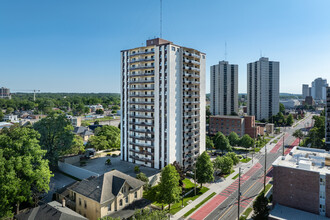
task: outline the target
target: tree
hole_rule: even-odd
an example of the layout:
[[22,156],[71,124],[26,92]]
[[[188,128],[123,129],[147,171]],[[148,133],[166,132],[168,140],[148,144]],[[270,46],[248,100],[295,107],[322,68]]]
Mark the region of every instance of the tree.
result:
[[104,110],[102,109],[97,109],[95,113],[98,114],[102,115],[103,113],[104,115]]
[[202,184],[205,183],[210,182],[214,180],[214,175],[213,177],[214,172],[213,165],[210,159],[210,157],[205,151],[197,158],[196,167],[196,176],[197,182],[201,184],[201,188],[202,188]]
[[294,137],[299,138],[299,144],[300,146],[300,142],[301,140],[304,136],[303,132],[299,129],[297,130],[293,133],[293,135]]
[[60,156],[64,155],[66,151],[70,149],[73,144],[74,146],[74,139],[73,128],[70,122],[64,114],[60,114],[53,112],[46,117],[42,119],[34,124],[33,128],[40,133],[40,144],[42,148],[47,151],[45,158],[48,159],[51,167],[57,167],[57,162]]
[[3,121],[4,115],[1,109],[0,110],[0,122]]
[[294,120],[292,114],[289,114],[288,118],[287,116],[286,125],[288,126],[292,126],[294,122]]
[[48,192],[50,179],[52,175],[48,165],[48,161],[43,158],[46,152],[44,149],[43,151],[38,143],[39,135],[34,129],[23,127],[15,127],[8,129],[3,129],[0,133],[0,190],[1,194],[0,199],[0,219],[12,216],[13,209],[16,205],[16,213],[18,213],[21,202],[26,202],[36,204],[38,203],[38,198],[44,193]]
[[136,177],[138,179],[146,183],[143,188],[145,189],[143,190],[147,189],[149,181],[148,177],[142,172],[141,172],[137,174]]
[[120,146],[120,129],[114,126],[106,125],[104,125],[104,126],[96,128],[95,131],[95,136],[91,137],[88,142],[88,146],[96,149],[99,150],[117,148],[121,147]]
[[233,162],[233,165],[237,165],[239,163],[239,159],[235,153],[234,152],[230,152],[226,154],[226,156],[231,158]]
[[132,218],[134,220],[166,220],[168,219],[167,212],[162,210],[154,210],[147,208],[145,209],[140,209],[136,210]]
[[140,167],[138,165],[134,167],[134,171],[135,173],[139,173],[140,171]]
[[214,140],[215,148],[221,150],[222,152],[222,154],[225,150],[227,151],[231,151],[231,147],[229,143],[229,141],[226,136],[225,136],[220,132],[219,132],[215,135]]
[[84,143],[82,137],[81,137],[77,135],[75,135],[74,138],[73,142],[71,146],[68,150],[64,152],[64,155],[69,154],[77,155],[77,154],[85,152]]
[[240,138],[239,140],[239,137],[236,132],[231,132],[228,137],[229,142],[231,146],[236,146],[239,142]]
[[108,158],[105,163],[107,165],[111,165],[112,163],[111,164],[111,160],[112,159]]
[[264,192],[263,192],[255,199],[257,200],[253,203],[253,207],[254,213],[252,217],[253,219],[258,220],[268,219],[269,211],[268,204],[268,200],[265,196]]
[[245,148],[248,148],[253,147],[254,143],[254,139],[249,136],[250,135],[245,134],[240,140],[240,145]]
[[14,108],[10,107],[8,107],[6,111],[6,114],[10,114],[14,112]]
[[180,177],[175,168],[173,165],[170,164],[163,168],[161,172],[161,177],[159,186],[159,190],[160,200],[164,203],[168,204],[169,206],[169,211],[170,209],[170,204],[176,202],[180,199],[182,190],[179,184]]
[[206,135],[206,149],[211,149],[212,150],[214,148],[214,144],[212,140],[209,136]]
[[285,112],[285,107],[281,102],[279,105],[279,113],[280,111],[283,115]]
[[222,171],[220,172],[224,174],[229,174],[231,171],[233,164],[233,162],[231,158],[227,156],[222,156],[224,157],[216,156],[218,157],[214,160],[213,164],[215,169]]
[[176,169],[176,170],[178,173],[180,177],[180,179],[179,183],[180,187],[183,187],[183,180],[186,178],[183,167],[176,161],[172,163],[174,164],[173,165]]

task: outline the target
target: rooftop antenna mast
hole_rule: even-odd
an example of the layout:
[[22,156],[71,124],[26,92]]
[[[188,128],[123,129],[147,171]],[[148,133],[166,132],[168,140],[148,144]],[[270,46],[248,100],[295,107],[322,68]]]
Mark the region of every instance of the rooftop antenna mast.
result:
[[162,38],[162,0],[160,0],[160,38]]

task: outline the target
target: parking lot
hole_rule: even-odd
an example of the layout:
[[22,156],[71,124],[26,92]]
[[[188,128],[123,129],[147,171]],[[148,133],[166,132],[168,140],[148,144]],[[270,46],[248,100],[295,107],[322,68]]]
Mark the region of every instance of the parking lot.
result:
[[[121,161],[120,156],[116,157],[106,156],[102,156],[104,157],[93,158],[95,159],[89,159],[86,161],[86,165],[81,167],[79,162],[72,165],[74,165],[93,172],[97,173],[101,175],[104,173],[112,170],[115,169],[128,175],[135,177],[137,175],[134,171],[135,164],[123,161]],[[160,172],[158,169],[149,168],[149,167],[140,166],[140,171],[144,173],[149,177]],[[105,163],[108,158],[112,159],[111,160],[111,165],[106,165]]]

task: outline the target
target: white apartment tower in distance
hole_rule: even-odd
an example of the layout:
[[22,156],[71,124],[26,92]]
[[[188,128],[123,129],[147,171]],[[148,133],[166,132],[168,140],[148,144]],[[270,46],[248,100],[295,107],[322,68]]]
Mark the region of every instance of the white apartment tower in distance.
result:
[[121,51],[121,107],[122,111],[121,124],[121,159],[127,161],[159,169],[176,161],[180,163],[186,170],[192,169],[198,155],[205,151],[205,54],[197,50],[176,45],[169,41],[157,38],[146,41],[146,46]]
[[247,104],[248,115],[255,115],[256,120],[269,119],[272,115],[276,115],[279,111],[279,62],[271,61],[267,58],[263,57],[258,61],[247,64],[247,89],[248,87],[247,96],[248,101]]
[[230,64],[226,61],[220,61],[219,64],[210,67],[211,87],[211,92],[210,96],[211,100],[211,115],[229,115],[234,112],[238,114],[238,65]]
[[309,85],[307,84],[303,84],[302,87],[302,98],[304,99],[308,96],[310,96],[309,91]]

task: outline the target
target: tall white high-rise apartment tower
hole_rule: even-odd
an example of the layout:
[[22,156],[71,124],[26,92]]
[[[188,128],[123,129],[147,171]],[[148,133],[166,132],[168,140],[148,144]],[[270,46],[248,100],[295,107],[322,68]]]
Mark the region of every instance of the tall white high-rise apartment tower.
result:
[[310,96],[309,91],[309,85],[307,84],[303,84],[302,87],[302,98],[304,99],[308,96]]
[[248,114],[255,116],[257,120],[268,119],[279,112],[279,62],[271,61],[267,58],[263,57],[258,61],[247,64],[247,100],[248,98],[247,106]]
[[238,65],[230,64],[226,61],[220,61],[219,64],[210,67],[211,87],[211,92],[210,97],[211,101],[210,110],[213,115],[229,115],[234,112],[238,114]]
[[180,163],[187,170],[192,169],[197,158],[205,149],[205,73],[205,54],[197,50],[176,45],[169,41],[158,38],[146,41],[146,46],[121,51],[121,107],[122,111],[121,122],[121,159],[127,161],[159,169],[176,161]]

